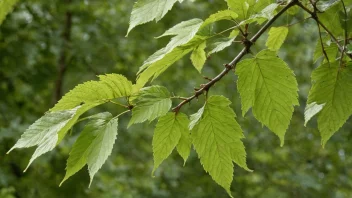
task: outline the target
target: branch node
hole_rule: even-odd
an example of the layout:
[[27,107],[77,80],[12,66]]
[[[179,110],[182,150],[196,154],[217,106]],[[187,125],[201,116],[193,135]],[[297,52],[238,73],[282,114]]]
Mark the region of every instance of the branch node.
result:
[[231,69],[231,65],[226,63],[225,65],[224,63],[225,68],[230,69]]
[[210,81],[214,80],[206,76],[203,76],[203,78],[209,81]]

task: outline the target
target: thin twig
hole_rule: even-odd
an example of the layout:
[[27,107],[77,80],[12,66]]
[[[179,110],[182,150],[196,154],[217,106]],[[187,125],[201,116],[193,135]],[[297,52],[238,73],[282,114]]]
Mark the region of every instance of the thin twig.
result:
[[230,63],[226,64],[225,65],[225,69],[219,74],[210,81],[202,86],[201,88],[196,91],[195,91],[194,95],[191,96],[185,100],[180,103],[175,107],[172,110],[177,113],[182,107],[184,105],[190,102],[195,98],[196,98],[209,90],[213,85],[224,77],[227,73],[233,69],[235,69],[236,64],[248,53],[249,53],[251,47],[258,39],[275,21],[287,10],[298,3],[298,0],[293,0],[289,3],[279,12],[262,27],[251,39],[244,43],[246,45],[245,46],[239,53]]
[[330,62],[327,54],[325,48],[321,34],[321,32],[320,25],[317,23],[316,23],[318,28],[318,32],[321,45],[322,51],[330,66]]
[[332,33],[319,19],[316,12],[313,12],[306,7],[298,1],[297,0],[297,5],[300,7],[312,16],[312,20],[313,19],[325,30],[337,45],[341,53],[346,53],[347,56],[349,56],[352,60],[352,54],[347,54],[344,49],[338,41],[337,39]]

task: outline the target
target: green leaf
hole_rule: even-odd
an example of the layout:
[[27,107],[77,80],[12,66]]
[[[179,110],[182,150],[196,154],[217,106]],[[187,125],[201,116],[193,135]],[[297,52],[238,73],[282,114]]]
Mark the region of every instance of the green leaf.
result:
[[229,8],[234,11],[238,14],[238,18],[241,20],[245,19],[247,18],[247,14],[250,6],[249,2],[246,0],[226,0]]
[[312,87],[309,93],[307,104],[315,103],[320,105],[325,104],[323,108],[318,115],[318,128],[321,134],[323,147],[329,139],[346,121],[352,113],[352,93],[348,90],[352,90],[352,70],[350,66],[344,67],[340,67],[338,62],[333,62],[329,64],[325,63],[312,72]]
[[273,2],[270,0],[226,0],[229,8],[238,14],[238,19],[241,20],[245,20],[251,17],[256,14],[261,12],[268,6]]
[[72,118],[66,125],[63,129],[58,132],[58,139],[57,144],[59,144],[63,139],[68,131],[77,121],[80,116],[90,109],[100,104],[101,103],[94,103],[90,104],[87,104],[81,105],[81,107],[77,110],[75,114]]
[[231,45],[235,39],[235,37],[231,37],[233,38],[221,38],[213,40],[209,45],[208,50],[207,48],[208,52],[207,54],[208,56],[214,53],[216,53],[223,50]]
[[230,38],[236,38],[238,36],[239,32],[239,30],[237,29],[235,29],[231,31],[229,37]]
[[[189,154],[190,145],[189,143],[189,131],[188,127],[189,121],[188,117],[184,114],[180,113],[177,114],[173,113],[169,113],[164,116],[160,118],[157,124],[154,132],[153,141],[152,146],[153,144],[154,167],[152,173],[153,174],[160,164],[169,156],[176,146],[178,146],[180,154],[184,159],[185,162]],[[181,145],[179,144],[182,136],[183,136],[183,141],[182,139]]]
[[169,110],[171,108],[172,102],[170,98],[171,96],[169,92],[165,87],[159,86],[150,86],[152,87],[147,87],[140,90],[137,95],[133,102],[136,104],[132,110],[132,116],[130,121],[128,125],[129,126],[136,123],[141,123],[147,120],[152,121],[156,118],[165,115]]
[[[184,166],[187,160],[189,155],[190,155],[191,147],[192,144],[190,131],[188,128],[189,122],[190,122],[187,116],[186,115],[187,119],[187,125],[185,129],[181,130],[181,137],[179,141],[179,142],[176,147],[178,152],[183,159],[184,161]],[[184,119],[183,119],[184,121],[186,120]],[[179,112],[178,114],[180,114]]]
[[[322,13],[317,13],[317,15],[321,23],[323,23],[326,27],[335,37],[342,36],[344,33],[343,29],[340,22],[340,11],[342,8],[341,3],[337,3],[327,9]],[[325,30],[321,28],[322,31],[326,31]]]
[[295,15],[300,11],[300,7],[296,5],[292,7],[290,7],[287,11],[286,10],[287,14],[295,16],[293,15]]
[[275,2],[277,2],[278,1],[270,0],[248,0],[248,1],[250,5],[248,13],[248,16],[251,16],[262,12],[266,8]]
[[[210,17],[203,22],[202,20],[198,19],[193,19],[186,21],[180,23],[171,28],[159,37],[174,35],[174,36],[171,40],[167,45],[167,46],[159,50],[149,57],[143,64],[140,68],[138,72],[137,87],[142,88],[152,77],[152,81],[156,78],[175,62],[203,43],[209,36],[196,35],[196,33],[200,33],[199,34],[211,24],[217,21],[222,20],[231,20],[235,19],[238,15],[234,12],[229,10],[224,10],[210,16]],[[201,62],[197,63],[197,69],[199,70]]]
[[58,140],[58,133],[65,131],[66,132],[72,125],[69,127],[65,127],[70,125],[70,121],[74,120],[74,116],[81,107],[79,106],[71,110],[67,110],[52,112],[48,112],[34,123],[23,133],[21,137],[17,142],[8,152],[8,153],[17,148],[25,148],[34,146],[38,146],[31,158],[25,170],[26,171],[32,162],[41,155],[54,149],[57,144]]
[[8,13],[12,12],[12,11],[15,5],[18,1],[19,0],[1,0],[0,3],[0,26],[5,19]]
[[[166,36],[180,36],[180,35],[184,36],[191,35],[190,37],[192,38],[195,35],[199,28],[203,23],[204,22],[200,19],[194,18],[196,19],[189,19],[191,20],[184,21],[174,26],[166,31],[161,35],[158,37],[156,38],[160,38]],[[190,40],[189,38],[188,40]]]
[[143,64],[140,68],[137,74],[138,74],[153,63],[164,58],[165,56],[177,47],[185,44],[191,41],[195,36],[198,30],[203,22],[201,19],[190,19],[192,20],[185,21],[178,24],[168,30],[163,34],[160,36],[156,38],[158,38],[166,36],[175,35],[174,36],[167,45],[167,46],[159,50],[149,57]]
[[87,124],[83,130],[74,144],[67,162],[66,170],[66,174],[60,185],[70,177],[76,173],[81,169],[87,164],[90,177],[90,186],[95,174],[102,166],[105,162],[112,151],[114,143],[116,139],[118,126],[118,118],[112,118],[112,115],[110,113],[106,113],[102,114],[99,114],[94,117]]
[[[328,58],[330,62],[334,62],[338,53],[339,50],[336,44],[330,41],[331,40],[327,37],[326,36],[323,40],[324,49]],[[323,52],[322,47],[319,39],[317,42],[313,56],[313,61],[316,62],[319,58],[323,57],[324,61],[327,61]]]
[[152,81],[156,78],[167,69],[175,62],[190,52],[197,46],[203,42],[204,42],[204,38],[200,37],[197,36],[188,43],[184,45],[177,47],[167,54],[161,59],[155,62],[143,66],[145,69],[138,74],[136,86],[139,88],[141,88],[148,82],[151,77]]
[[266,21],[271,19],[272,18],[273,18],[276,13],[276,10],[279,5],[275,3],[271,4],[266,7],[259,13],[251,15],[249,18],[241,22],[240,25],[249,24],[256,22],[259,24],[261,24]]
[[257,54],[254,58],[244,60],[237,64],[236,69],[236,73],[238,76],[238,81],[237,85],[241,98],[243,116],[252,106],[254,116],[262,123],[268,127],[272,131],[279,136],[282,146],[284,142],[284,136],[290,122],[294,110],[293,106],[298,104],[297,83],[293,72],[284,61],[277,57],[276,52],[268,50],[263,50]]
[[308,104],[305,109],[304,115],[305,119],[305,123],[304,126],[306,126],[306,125],[311,118],[313,117],[321,111],[325,104],[320,104],[320,105],[315,102]]
[[230,187],[233,177],[233,162],[237,163],[242,167],[249,170],[244,162],[246,161],[246,155],[244,147],[241,141],[242,138],[244,138],[243,133],[239,125],[235,119],[235,112],[228,106],[232,103],[228,99],[222,96],[210,96],[207,100],[203,108],[200,109],[198,113],[191,117],[194,126],[191,132],[192,141],[196,151],[204,168],[218,184],[224,188],[231,197]]
[[348,54],[352,54],[352,44],[348,44],[347,47],[347,52]]
[[168,1],[162,0],[138,0],[134,5],[132,11],[130,19],[130,23],[127,34],[128,35],[131,30],[138,25],[140,25],[154,20],[157,22],[163,18],[169,10],[171,10],[174,4],[178,1],[181,3],[184,0],[166,0]]
[[58,111],[62,110],[71,109],[77,106],[82,104],[89,105],[95,104],[95,106],[108,102],[110,100],[117,98],[128,96],[131,94],[132,87],[132,83],[123,76],[118,74],[109,74],[103,75],[98,76],[101,81],[89,81],[82,84],[78,85],[64,96],[50,111]]
[[269,36],[267,40],[266,45],[268,48],[269,49],[274,51],[278,51],[285,40],[287,36],[288,32],[288,27],[283,26],[281,27],[272,27],[269,31]]
[[204,50],[206,46],[206,42],[204,41],[194,49],[191,55],[191,61],[193,65],[198,71],[200,74],[202,69],[204,64],[205,64],[206,60],[207,59],[206,54]]
[[[235,12],[228,10],[224,10],[210,16],[210,17],[203,22],[202,20],[198,19],[193,19],[186,21],[180,23],[171,28],[159,37],[174,35],[174,36],[171,40],[167,45],[167,46],[159,50],[149,57],[143,64],[140,68],[137,74],[138,74],[137,87],[142,88],[147,82],[151,77],[153,81],[156,78],[175,62],[203,43],[209,36],[196,35],[196,32],[200,34],[211,24],[217,21],[222,20],[233,20],[238,16]],[[200,61],[197,65],[197,69],[199,70],[201,63]]]
[[235,20],[238,16],[239,15],[235,12],[231,10],[223,10],[209,16],[204,22],[201,26],[200,29],[204,28],[213,23],[222,20]]

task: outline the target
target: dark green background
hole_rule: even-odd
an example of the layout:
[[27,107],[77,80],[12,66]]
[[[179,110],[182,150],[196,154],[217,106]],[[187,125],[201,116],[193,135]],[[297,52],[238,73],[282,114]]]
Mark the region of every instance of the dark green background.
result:
[[[184,20],[195,18],[205,19],[209,15],[221,9],[226,9],[226,1],[208,0],[186,1],[182,4],[177,3],[172,11],[159,23],[152,22],[134,29],[127,38],[125,37],[133,1],[105,0],[82,0],[62,1],[29,0],[18,4],[0,27],[0,198],[24,197],[22,198],[75,197],[123,197],[227,197],[226,192],[211,179],[202,168],[194,150],[184,168],[182,159],[175,153],[161,165],[153,178],[151,174],[153,159],[151,143],[155,122],[135,125],[126,130],[130,115],[126,115],[119,121],[119,134],[112,154],[96,176],[90,188],[88,188],[89,179],[87,171],[83,170],[68,180],[62,187],[57,187],[65,174],[65,165],[70,149],[82,126],[75,126],[72,133],[53,151],[41,157],[33,163],[26,173],[22,173],[29,160],[34,148],[13,151],[9,156],[5,154],[29,125],[55,104],[55,83],[59,75],[57,68],[63,49],[66,55],[64,63],[68,66],[63,79],[62,89],[65,93],[79,83],[89,80],[95,80],[97,74],[112,73],[120,73],[133,80],[138,69],[145,59],[168,42],[168,38],[153,39],[168,28]],[[236,166],[231,189],[235,197],[352,197],[352,162],[351,127],[350,120],[333,136],[323,150],[320,144],[320,138],[314,118],[305,128],[303,113],[307,96],[310,86],[310,73],[317,65],[311,61],[318,36],[315,22],[310,20],[290,27],[288,38],[280,51],[280,57],[284,59],[295,72],[299,85],[299,94],[300,106],[296,106],[283,148],[279,146],[279,139],[271,132],[256,121],[250,111],[245,117],[241,117],[240,99],[236,89],[236,77],[233,73],[228,75],[211,89],[210,94],[223,94],[231,100],[239,122],[243,129],[246,137],[244,141],[248,157],[248,166],[255,171],[250,173]],[[194,88],[205,81],[199,73],[195,70],[188,57],[177,62],[153,83],[165,86],[177,96],[190,96]],[[231,61],[242,46],[238,43],[223,51],[214,55],[207,62],[202,74],[212,78],[223,69],[223,64]],[[72,13],[72,23],[70,41],[66,42],[63,35],[67,11]],[[298,21],[305,17],[299,13],[294,16],[284,15],[274,26],[284,25]],[[106,104],[89,112],[109,111],[115,115],[123,110],[113,104]],[[197,111],[202,105],[203,98],[181,109],[189,115]],[[253,47],[253,54],[264,48],[266,34]],[[220,23],[215,26],[216,30],[226,29],[229,23]],[[255,25],[249,30],[253,33],[259,28]]]

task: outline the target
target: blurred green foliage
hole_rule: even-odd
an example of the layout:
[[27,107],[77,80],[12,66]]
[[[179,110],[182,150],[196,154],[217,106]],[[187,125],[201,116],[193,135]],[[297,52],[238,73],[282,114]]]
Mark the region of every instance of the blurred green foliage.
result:
[[[181,21],[193,18],[205,18],[220,9],[226,9],[226,1],[202,0],[191,0],[175,4],[175,8],[160,22],[139,26],[126,37],[130,12],[134,1],[105,0],[107,1],[87,0],[57,1],[29,0],[19,2],[0,27],[0,197],[8,198],[17,197],[33,198],[50,197],[168,197],[227,197],[226,192],[212,180],[210,176],[204,172],[194,151],[183,168],[183,159],[174,153],[160,166],[152,177],[153,160],[151,143],[155,122],[135,125],[126,130],[129,117],[121,117],[119,127],[119,134],[112,154],[97,175],[90,188],[88,188],[89,179],[87,171],[83,170],[68,180],[62,187],[57,187],[65,174],[65,166],[69,151],[83,126],[75,126],[71,134],[53,151],[39,158],[26,173],[22,173],[34,149],[26,149],[14,152],[10,155],[4,155],[20,136],[23,131],[55,103],[54,93],[59,72],[58,62],[65,48],[67,69],[64,75],[62,87],[64,93],[73,88],[76,84],[95,79],[97,74],[112,73],[120,73],[133,80],[138,68],[148,56],[165,45],[168,39],[153,39],[167,29]],[[296,107],[283,147],[279,147],[279,140],[248,113],[246,117],[241,116],[240,99],[236,87],[234,74],[228,75],[211,89],[210,94],[222,94],[231,99],[240,124],[244,131],[248,165],[254,172],[250,173],[236,166],[234,179],[231,188],[235,197],[352,197],[352,147],[350,143],[352,126],[349,121],[333,136],[324,149],[321,147],[315,119],[305,127],[303,113],[309,89],[311,72],[317,65],[312,61],[318,35],[314,21],[306,20],[289,27],[289,35],[279,54],[295,72],[299,86],[299,96],[300,106]],[[191,96],[194,87],[205,81],[192,65],[189,58],[183,58],[152,83],[165,86],[177,96]],[[203,75],[213,77],[223,69],[223,63],[231,61],[241,47],[239,43],[224,51],[213,55],[207,62],[203,70]],[[281,20],[275,22],[274,26],[289,24],[300,21],[306,17],[302,12],[293,16],[287,15]],[[67,42],[63,36],[67,12],[72,13],[71,39]],[[89,112],[109,111],[115,115],[123,109],[112,104],[106,104]],[[196,112],[203,103],[202,98],[185,107],[183,111],[188,114]],[[265,47],[266,36],[262,37],[253,48],[253,54]],[[216,25],[215,29],[221,30],[228,25],[224,22]],[[254,32],[259,28],[253,24],[249,32]]]

